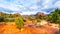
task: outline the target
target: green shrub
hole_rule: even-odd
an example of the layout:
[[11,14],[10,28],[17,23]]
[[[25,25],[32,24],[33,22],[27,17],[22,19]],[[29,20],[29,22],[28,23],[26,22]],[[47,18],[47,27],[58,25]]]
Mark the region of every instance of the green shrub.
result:
[[17,26],[19,27],[19,29],[23,28],[24,24],[23,22],[24,22],[22,18],[21,17],[17,17],[15,21]]
[[0,16],[0,22],[4,22],[5,20],[5,18]]
[[53,21],[51,22],[60,24],[60,9],[56,9],[50,13],[47,17],[48,22],[49,21]]
[[12,18],[8,18],[6,19],[5,17],[5,22],[14,22],[16,20]]

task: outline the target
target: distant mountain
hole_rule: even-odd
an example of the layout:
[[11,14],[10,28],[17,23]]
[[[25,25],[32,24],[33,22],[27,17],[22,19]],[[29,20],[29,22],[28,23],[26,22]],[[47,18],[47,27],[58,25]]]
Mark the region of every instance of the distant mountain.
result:
[[34,15],[36,16],[39,15],[43,16],[47,16],[47,14],[41,12],[36,12],[38,13]]

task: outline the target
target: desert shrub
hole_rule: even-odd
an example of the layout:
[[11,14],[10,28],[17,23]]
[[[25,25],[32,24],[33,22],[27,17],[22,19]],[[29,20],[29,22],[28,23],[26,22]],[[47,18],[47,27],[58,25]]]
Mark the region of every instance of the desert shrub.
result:
[[11,19],[7,18],[7,20],[5,17],[5,22],[14,22],[16,20],[12,18]]
[[39,19],[37,19],[37,22],[41,22],[41,20]]
[[5,18],[0,16],[0,22],[4,22],[5,20]]
[[18,26],[19,29],[23,28],[24,24],[23,22],[24,22],[22,18],[21,17],[17,17],[15,21],[17,26]]

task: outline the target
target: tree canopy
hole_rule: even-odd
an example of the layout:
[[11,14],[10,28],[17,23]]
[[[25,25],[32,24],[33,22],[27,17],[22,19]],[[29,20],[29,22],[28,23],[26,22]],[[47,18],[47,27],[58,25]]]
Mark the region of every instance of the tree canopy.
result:
[[56,23],[60,23],[60,9],[56,8],[58,9],[56,9],[49,14],[47,18],[48,20],[53,22]]

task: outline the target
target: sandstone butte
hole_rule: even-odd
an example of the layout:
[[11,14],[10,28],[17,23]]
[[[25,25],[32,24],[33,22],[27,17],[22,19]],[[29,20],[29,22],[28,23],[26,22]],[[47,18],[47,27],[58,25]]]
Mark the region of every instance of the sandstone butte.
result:
[[15,23],[7,23],[7,25],[0,25],[0,34],[55,34],[58,30],[58,29],[48,26],[50,25],[45,25],[41,27],[34,27],[36,26],[32,27],[26,26],[23,28],[21,29],[23,30],[19,30],[16,25],[13,24]]

